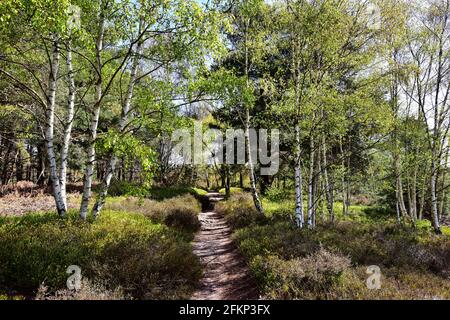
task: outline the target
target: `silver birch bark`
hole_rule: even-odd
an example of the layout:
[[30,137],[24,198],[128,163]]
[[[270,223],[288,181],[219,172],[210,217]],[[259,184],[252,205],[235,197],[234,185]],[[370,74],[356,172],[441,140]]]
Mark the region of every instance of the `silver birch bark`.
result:
[[346,173],[345,156],[343,148],[342,138],[341,136],[339,143],[340,151],[342,159],[341,162],[341,171],[342,169],[341,177],[342,197],[342,204],[343,206],[342,211],[343,215],[347,215],[348,213],[348,208],[347,204],[348,204],[347,196],[346,179],[345,180]]
[[417,179],[418,167],[417,163],[414,167],[412,176],[411,189],[411,195],[410,214],[415,225],[417,218]]
[[[141,57],[143,44],[140,40],[137,44],[135,53],[133,56],[131,70],[130,75],[130,79],[127,90],[127,94],[123,105],[121,117],[119,123],[119,129],[122,134],[125,129],[128,122],[128,116],[130,112],[134,89],[136,83],[137,75],[139,64]],[[118,160],[117,156],[113,154],[108,162],[106,173],[105,177],[102,184],[102,188],[93,209],[93,215],[95,219],[98,216],[104,205],[112,177],[113,177],[116,165]],[[140,33],[142,26],[141,22],[139,33]]]
[[250,126],[250,114],[249,109],[250,108],[246,107],[245,131],[246,143],[246,147],[248,159],[249,172],[252,196],[255,207],[260,214],[264,214],[264,212],[261,201],[258,194],[256,185],[255,174],[252,156],[250,141],[250,132],[249,134]]
[[[245,108],[245,129],[246,145],[246,149],[248,160],[249,174],[252,196],[255,207],[260,214],[264,214],[263,207],[257,191],[254,166],[252,156],[250,141],[250,108],[246,103]],[[248,32],[250,20],[247,20],[245,28],[245,67],[246,86],[248,90],[250,88],[249,69],[249,63],[248,40]]]
[[427,188],[427,177],[426,172],[421,186],[421,190],[419,198],[419,206],[418,219],[421,220],[423,219],[423,214],[425,203],[425,195]]
[[325,187],[326,197],[327,207],[328,215],[329,213],[330,222],[334,222],[334,206],[333,187],[328,174],[327,150],[327,148],[325,136],[324,134],[322,138],[323,158],[323,171]]
[[75,97],[76,91],[74,78],[74,74],[72,60],[72,54],[71,41],[69,40],[67,45],[66,56],[66,62],[68,74],[67,76],[68,80],[68,90],[69,88],[67,107],[67,117],[66,122],[64,127],[63,142],[61,152],[60,176],[59,178],[60,180],[61,194],[66,207],[67,208],[66,184],[67,180],[67,169],[68,157],[74,114]]
[[60,181],[58,176],[57,161],[54,148],[54,123],[55,117],[56,97],[57,79],[59,67],[60,53],[57,41],[55,39],[52,44],[52,52],[50,64],[50,71],[48,83],[48,92],[46,110],[46,126],[45,135],[46,145],[49,162],[50,175],[57,211],[59,215],[64,216],[66,215],[66,207],[65,202],[61,193]]
[[[437,168],[435,159],[433,159],[432,160],[432,164],[431,187],[431,191],[432,213],[432,220],[434,229],[436,233],[440,233],[440,224],[438,212],[438,203],[436,194],[437,176]],[[434,154],[433,157],[434,158]]]
[[308,227],[314,227],[314,190],[313,185],[314,181],[314,147],[315,149],[314,143],[314,139],[311,135],[310,140],[310,166],[309,170],[308,187],[308,200],[307,205],[308,209],[307,214],[307,219]]
[[89,130],[90,134],[89,143],[87,153],[87,160],[84,178],[82,199],[80,209],[80,216],[83,220],[87,218],[88,208],[92,190],[92,183],[94,172],[95,159],[96,155],[95,150],[95,146],[97,135],[97,131],[101,106],[103,78],[102,77],[102,63],[101,54],[103,49],[103,45],[105,25],[105,19],[102,6],[103,2],[100,0],[100,9],[98,29],[98,34],[96,42],[97,80],[95,90],[95,102],[93,108]]
[[449,155],[448,148],[446,148],[445,153],[445,161],[443,166],[443,170],[440,190],[441,188],[441,198],[439,212],[439,217],[441,218],[447,215],[446,211],[447,199],[447,189],[446,185],[447,175],[448,165]]
[[399,205],[400,210],[402,217],[406,217],[407,216],[407,212],[404,200],[403,191],[402,172],[398,152],[396,149],[394,159],[395,157],[395,162],[394,167],[395,165],[396,182],[397,180],[396,187],[396,195]]
[[302,183],[301,160],[300,137],[300,129],[299,125],[296,125],[295,132],[296,136],[295,140],[296,146],[295,172],[295,191],[296,195],[295,206],[295,213],[297,225],[299,228],[303,228],[304,224],[304,220],[302,188]]
[[295,103],[295,160],[294,166],[295,176],[295,211],[296,223],[299,228],[303,228],[305,223],[305,217],[303,203],[303,181],[301,161],[302,152],[301,147],[301,129],[300,125],[301,105],[301,100],[300,76],[298,52],[298,40],[295,36],[295,31],[293,28],[292,33],[292,39],[291,43],[292,49],[292,72],[294,79]]

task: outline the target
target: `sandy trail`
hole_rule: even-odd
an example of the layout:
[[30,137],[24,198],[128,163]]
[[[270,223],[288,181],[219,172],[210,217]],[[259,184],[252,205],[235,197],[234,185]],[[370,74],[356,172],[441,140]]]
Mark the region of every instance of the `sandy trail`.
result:
[[242,257],[233,243],[230,238],[231,230],[227,225],[225,219],[214,211],[214,203],[223,199],[221,195],[217,193],[209,193],[208,196],[210,203],[209,210],[204,210],[199,216],[201,223],[201,228],[195,237],[193,244],[193,251],[200,259],[203,269],[203,275],[198,290],[193,294],[192,299],[197,300],[242,300],[257,299],[258,295],[255,283]]

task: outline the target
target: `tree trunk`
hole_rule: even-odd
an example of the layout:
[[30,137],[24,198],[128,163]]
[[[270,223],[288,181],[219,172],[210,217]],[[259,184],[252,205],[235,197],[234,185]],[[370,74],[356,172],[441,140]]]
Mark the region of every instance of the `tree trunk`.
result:
[[315,149],[314,143],[314,139],[312,135],[311,134],[310,141],[310,166],[309,170],[308,187],[308,200],[307,204],[308,208],[307,215],[307,219],[308,227],[314,227],[314,200],[315,202],[314,195],[314,180],[314,147]]
[[[137,44],[135,53],[133,57],[131,72],[130,77],[130,81],[128,86],[127,93],[125,101],[123,105],[122,112],[119,124],[119,129],[121,134],[123,134],[128,122],[128,117],[130,112],[134,89],[135,83],[136,85],[137,74],[142,52],[141,51],[143,44],[140,40]],[[109,161],[108,161],[105,178],[103,181],[101,192],[100,192],[95,205],[93,209],[93,215],[96,219],[104,205],[109,187],[113,176],[118,158],[113,152]],[[143,22],[141,19],[139,30],[139,35],[143,27]]]
[[207,190],[210,190],[211,185],[210,182],[208,170],[208,168],[206,168],[205,173],[205,177],[207,186]]
[[38,144],[37,149],[37,169],[36,184],[42,187],[45,183],[46,162],[45,155],[44,147],[42,144]]
[[67,46],[66,59],[66,63],[68,71],[68,85],[69,91],[68,98],[67,113],[67,117],[66,122],[64,127],[63,142],[61,150],[60,178],[61,192],[62,196],[65,202],[65,206],[67,207],[66,187],[67,177],[67,168],[69,151],[69,147],[71,138],[71,134],[74,116],[74,109],[76,89],[75,87],[74,74],[72,62],[72,53],[71,42],[69,39]]
[[438,211],[438,207],[436,190],[437,180],[437,171],[436,160],[434,154],[432,156],[432,166],[431,171],[432,169],[431,182],[431,191],[432,213],[432,222],[435,232],[439,234],[441,233],[440,226],[439,216]]
[[256,185],[255,176],[254,166],[252,156],[250,141],[250,132],[249,134],[250,126],[250,114],[249,109],[250,108],[246,107],[245,133],[246,139],[246,146],[248,162],[249,172],[250,183],[252,195],[255,207],[260,214],[264,214],[264,212],[261,201],[258,194]]
[[225,165],[225,177],[226,175],[225,181],[226,199],[229,199],[231,194],[230,176],[230,169],[228,165]]
[[342,172],[341,174],[342,194],[342,206],[343,204],[342,212],[344,216],[348,214],[348,202],[347,198],[346,177],[346,169],[345,160],[346,156],[345,156],[343,148],[342,138],[341,136],[339,146],[342,159],[341,164],[341,168]]
[[322,169],[321,166],[321,160],[322,162],[320,148],[318,148],[315,162],[313,180],[313,193],[314,197],[313,198],[315,199],[313,205],[313,224],[314,228],[316,225],[316,221],[318,212],[319,212],[319,208],[320,208],[322,212],[323,207],[322,186],[322,181],[320,173]]
[[407,212],[404,200],[403,191],[402,173],[398,151],[396,149],[394,157],[394,161],[396,180],[397,181],[396,186],[396,196],[398,201],[401,214],[402,218],[407,216]]
[[100,111],[101,107],[102,91],[103,80],[102,77],[102,68],[103,66],[101,56],[103,46],[105,23],[105,19],[101,0],[100,2],[99,25],[98,35],[96,43],[97,78],[95,89],[95,101],[89,129],[90,135],[89,143],[87,153],[87,160],[83,186],[83,192],[80,210],[80,217],[85,220],[87,217],[89,201],[90,201],[92,189],[92,184],[96,154],[95,153],[95,148]]
[[57,211],[60,216],[66,216],[66,208],[65,204],[66,202],[61,193],[60,181],[59,180],[57,168],[57,162],[54,147],[54,123],[55,115],[56,97],[57,75],[59,68],[59,64],[60,54],[58,44],[55,39],[52,46],[52,53],[50,74],[49,77],[48,94],[46,110],[46,126],[45,135],[46,145],[50,169],[50,175]]
[[446,150],[445,161],[445,163],[442,170],[442,179],[440,189],[441,189],[440,202],[439,212],[439,216],[442,220],[442,217],[446,216],[447,195],[446,181],[448,166],[449,155],[448,150]]
[[330,178],[328,174],[327,148],[326,141],[325,142],[325,137],[324,135],[322,139],[323,151],[323,172],[325,187],[327,206],[328,215],[329,215],[330,222],[334,222],[334,204],[333,185]]
[[23,180],[23,159],[20,147],[18,147],[17,151],[17,155],[15,163],[16,171],[15,169],[16,178],[16,182]]
[[300,129],[298,123],[295,128],[295,143],[296,147],[295,164],[295,189],[296,193],[295,208],[295,213],[297,225],[299,228],[303,228],[304,224],[303,199],[302,192],[302,179],[301,162]]
[[[250,184],[252,196],[255,207],[259,213],[263,215],[264,213],[263,207],[257,191],[254,166],[252,156],[250,141],[250,107],[247,105],[245,105],[245,126],[246,148],[249,171]],[[245,67],[246,87],[250,89],[249,68],[249,63],[248,40],[248,30],[250,21],[247,21],[245,29]]]
[[423,219],[423,212],[425,204],[425,195],[427,188],[427,172],[425,172],[421,190],[419,200],[419,206],[418,219],[421,220]]
[[418,165],[415,165],[413,170],[411,186],[411,195],[410,200],[411,198],[410,209],[410,214],[414,225],[415,225],[417,218],[417,179]]
[[2,181],[2,184],[5,185],[8,183],[8,176],[9,168],[8,170],[9,164],[9,160],[11,152],[12,152],[13,146],[12,142],[7,142],[8,147],[6,150],[4,158],[5,158],[2,168],[2,173],[1,177]]

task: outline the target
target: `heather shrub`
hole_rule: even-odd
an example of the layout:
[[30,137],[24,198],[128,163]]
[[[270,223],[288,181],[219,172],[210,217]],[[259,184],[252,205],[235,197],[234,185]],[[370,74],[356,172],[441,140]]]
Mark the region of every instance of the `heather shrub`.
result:
[[187,187],[154,187],[150,188],[147,197],[155,200],[159,200],[159,201],[178,197],[186,195],[191,195],[199,199],[199,200],[207,194],[207,191],[199,188],[191,187],[185,186]]
[[200,227],[200,223],[198,219],[198,214],[201,210],[200,204],[196,198],[189,194],[178,196],[178,197],[157,201],[148,199],[128,197],[121,199],[118,201],[109,202],[106,207],[113,210],[121,210],[131,212],[137,212],[141,213],[156,223],[161,223],[187,233],[190,234],[195,231]]
[[26,195],[27,196],[34,196],[38,194],[42,194],[44,192],[44,188],[40,187],[34,183],[35,182],[23,180],[12,184],[1,185],[0,188],[0,196],[8,195],[9,194],[13,194],[16,196]]
[[266,297],[273,299],[324,299],[329,298],[337,284],[340,282],[344,272],[349,270],[350,266],[350,262],[349,258],[338,253],[333,253],[322,248],[317,251],[303,258],[296,258],[289,260],[284,260],[276,256],[266,256],[268,257],[257,256],[251,261],[250,266],[259,282],[263,286]]
[[48,288],[45,284],[41,284],[37,292],[35,299],[38,300],[123,300],[131,298],[125,295],[120,287],[113,290],[108,290],[105,286],[98,284],[92,284],[89,280],[83,279],[81,282],[81,287],[78,291],[65,289],[58,290],[53,293],[48,293]]
[[[108,195],[111,197],[119,197],[123,196],[134,197],[146,198],[160,201],[186,195],[192,195],[200,200],[204,196],[207,194],[207,191],[199,188],[191,187],[185,186],[187,187],[168,187],[148,186],[136,183],[137,182],[131,182],[113,179],[111,182],[110,186],[108,190]],[[99,185],[95,187],[96,191],[101,186]]]
[[113,291],[120,286],[125,294],[135,298],[187,298],[200,276],[200,267],[197,257],[193,254],[189,243],[183,234],[160,224],[156,224],[141,214],[104,210],[98,220],[91,222],[80,222],[75,212],[71,213],[67,219],[62,219],[51,213],[45,214],[33,214],[18,218],[3,218],[0,222],[0,292],[18,292],[32,297],[42,282],[48,287],[49,292],[53,293],[65,287],[67,278],[66,270],[69,265],[78,265],[82,271],[82,275],[96,283],[103,283],[107,289]]
[[156,202],[153,207],[149,209],[146,215],[155,220],[163,223],[171,227],[190,232],[193,232],[199,229],[200,225],[198,214],[202,211],[198,201],[191,195],[185,195],[174,198],[165,200],[161,202]]
[[261,215],[256,209],[254,205],[253,201],[250,195],[242,193],[232,194],[231,201],[225,202],[219,202],[216,206],[215,210],[220,214],[224,216],[231,228],[236,229],[242,228],[247,226],[260,224],[264,223],[267,219],[266,217]]
[[255,256],[263,253],[270,254],[275,254],[280,257],[288,259],[295,257],[302,257],[316,250],[320,247],[319,243],[309,239],[308,234],[312,232],[308,230],[300,230],[294,226],[291,222],[270,222],[269,224],[253,226],[237,230],[233,235],[233,238],[237,243],[241,251],[249,260]]
[[[410,299],[419,297],[425,299],[442,299],[448,297],[450,282],[450,238],[446,234],[439,236],[434,234],[430,226],[423,226],[423,222],[418,223],[417,229],[407,225],[398,225],[385,208],[367,208],[353,205],[351,215],[343,217],[339,216],[337,221],[333,223],[319,220],[315,229],[297,228],[289,213],[293,211],[292,201],[273,202],[264,197],[263,202],[267,218],[257,223],[244,223],[234,230],[233,238],[239,249],[246,259],[260,287],[261,294],[267,298],[290,299]],[[366,268],[371,265],[378,265],[382,273],[382,290],[369,290],[366,286]],[[238,206],[244,207],[245,195],[238,199],[234,198],[219,207],[226,213],[234,213]],[[440,285],[429,286],[428,280]]]

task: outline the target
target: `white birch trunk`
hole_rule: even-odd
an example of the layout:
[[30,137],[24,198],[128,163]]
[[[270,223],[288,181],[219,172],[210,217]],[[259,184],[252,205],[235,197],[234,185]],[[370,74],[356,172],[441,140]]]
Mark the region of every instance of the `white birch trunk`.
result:
[[[128,86],[126,98],[122,110],[122,114],[119,123],[119,129],[122,134],[125,129],[128,122],[128,117],[130,110],[133,96],[134,88],[136,81],[137,77],[137,73],[141,56],[143,43],[140,40],[137,45],[135,54],[133,57],[132,67],[131,68],[130,81]],[[96,203],[93,209],[93,215],[95,219],[98,216],[104,205],[108,191],[115,169],[118,159],[116,155],[113,154],[108,162],[106,174],[103,182],[101,191],[99,195]]]
[[432,169],[431,182],[431,191],[432,213],[432,220],[434,229],[436,233],[441,233],[440,226],[439,216],[438,211],[438,204],[436,191],[437,179],[437,171],[436,160],[434,159],[435,155],[433,153],[432,158],[433,156],[432,162],[432,166],[431,171]]
[[327,206],[327,210],[329,215],[330,221],[330,222],[334,222],[334,206],[333,187],[328,174],[327,149],[325,136],[324,135],[322,139],[323,155],[323,172],[325,183],[325,187]]
[[[103,83],[102,78],[102,68],[101,53],[103,49],[103,44],[105,24],[105,19],[102,11],[101,11],[99,17],[99,30],[96,44],[97,76],[97,81],[95,89],[95,101],[89,129],[90,133],[89,145],[87,152],[87,160],[85,173],[83,187],[83,192],[80,210],[80,217],[83,219],[87,219],[88,207],[91,196],[94,171],[95,159],[96,155],[95,150],[95,146],[97,135],[97,131],[101,106],[102,92],[102,87]],[[102,7],[102,1],[100,1],[100,10],[103,10]]]
[[314,190],[313,186],[314,174],[314,160],[315,162],[314,155],[314,139],[311,135],[310,140],[310,166],[309,170],[308,189],[308,204],[307,219],[308,227],[314,227]]
[[245,133],[246,139],[246,147],[248,159],[249,174],[252,196],[255,207],[260,214],[264,214],[264,212],[261,201],[258,194],[256,185],[255,176],[254,166],[252,156],[250,141],[250,132],[249,134],[250,126],[250,114],[249,109],[250,108],[246,107]]
[[58,43],[54,40],[52,47],[52,54],[51,63],[48,86],[48,93],[46,111],[46,128],[45,133],[46,145],[49,162],[50,175],[57,211],[59,215],[64,216],[66,215],[66,211],[65,201],[61,193],[61,189],[58,174],[57,161],[54,148],[54,125],[56,101],[57,76],[59,68],[60,52],[59,53]]
[[304,225],[304,217],[302,195],[302,182],[301,159],[300,136],[300,129],[299,125],[296,125],[295,129],[296,139],[295,137],[296,147],[295,172],[295,191],[296,195],[295,202],[295,213],[297,226],[302,229]]
[[341,177],[342,197],[342,212],[344,216],[348,214],[348,201],[347,197],[346,178],[346,173],[345,156],[343,148],[342,138],[341,136],[339,144],[341,156],[342,158],[341,163],[341,167],[342,173]]
[[396,195],[399,205],[400,210],[402,217],[406,217],[407,215],[407,211],[404,200],[403,191],[402,172],[400,164],[400,160],[399,158],[398,151],[396,148],[395,163],[395,171],[397,183],[396,184],[397,188],[396,189]]
[[[252,196],[254,203],[255,207],[260,214],[265,214],[257,191],[255,177],[255,173],[252,156],[250,141],[250,113],[249,106],[245,104],[245,129],[246,145],[246,149],[248,160],[249,174]],[[249,19],[246,23],[245,32],[245,67],[246,87],[248,88],[250,87],[249,78],[249,65],[248,42],[248,30],[250,22]]]
[[67,117],[64,129],[63,142],[61,152],[60,177],[59,176],[61,190],[61,194],[65,204],[66,209],[67,207],[66,185],[67,177],[67,168],[69,149],[71,137],[72,128],[74,116],[74,109],[76,89],[75,87],[74,74],[72,62],[72,53],[71,42],[69,39],[67,46],[66,58],[66,62],[68,73],[68,84],[69,94],[68,92]]

